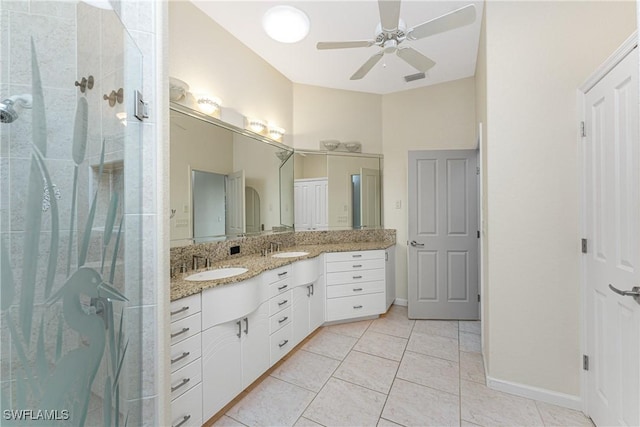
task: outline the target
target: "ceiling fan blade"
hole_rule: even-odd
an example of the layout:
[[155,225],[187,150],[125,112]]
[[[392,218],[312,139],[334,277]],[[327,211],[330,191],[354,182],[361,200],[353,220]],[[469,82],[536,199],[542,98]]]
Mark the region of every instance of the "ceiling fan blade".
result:
[[394,32],[398,27],[400,15],[400,9],[401,5],[400,0],[379,0],[378,3],[382,29],[385,31]]
[[368,59],[350,78],[350,80],[358,80],[363,78],[377,63],[381,59],[384,54],[384,51],[379,51],[381,52],[375,54]]
[[436,34],[444,32],[473,23],[476,18],[476,10],[474,5],[470,4],[454,11],[418,25],[411,29],[407,33],[407,39],[414,40],[421,39]]
[[365,47],[369,47],[376,43],[372,41],[345,41],[343,42],[318,42],[316,46],[317,50],[332,49],[354,48]]
[[400,49],[396,51],[397,56],[398,56],[410,65],[418,70],[418,71],[425,72],[427,71],[435,65],[434,61],[417,51],[412,48],[409,47]]

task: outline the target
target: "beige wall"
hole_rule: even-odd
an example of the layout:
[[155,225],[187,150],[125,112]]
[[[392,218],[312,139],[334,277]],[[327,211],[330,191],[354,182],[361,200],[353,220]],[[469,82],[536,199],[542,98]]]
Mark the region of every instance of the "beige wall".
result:
[[[476,149],[475,114],[475,86],[473,77],[441,84],[382,96],[383,124],[383,151],[384,159],[383,182],[383,215],[385,228],[397,229],[396,272],[396,298],[407,299],[407,163],[409,150],[451,149]],[[400,202],[400,209],[396,207],[396,202]]]
[[169,4],[169,75],[188,82],[192,92],[203,92],[221,98],[223,106],[232,108],[244,115],[272,122],[285,129],[284,143],[292,145],[293,116],[292,83],[286,78],[206,15],[190,2],[173,0]]
[[381,95],[335,89],[299,84],[293,84],[294,122],[294,140],[295,148],[318,150],[320,140],[338,140],[342,142],[357,141],[362,143],[362,152],[371,153],[380,153],[382,149],[382,124]]
[[579,262],[577,121],[576,94],[578,85],[635,30],[635,2],[486,2],[486,82],[487,140],[488,241],[489,331],[489,375],[493,378],[578,396],[580,391],[580,315]]

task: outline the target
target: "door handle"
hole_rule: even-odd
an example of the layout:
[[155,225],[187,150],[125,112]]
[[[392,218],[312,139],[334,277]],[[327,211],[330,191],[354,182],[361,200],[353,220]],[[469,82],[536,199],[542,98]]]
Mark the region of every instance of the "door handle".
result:
[[637,286],[633,287],[631,291],[626,291],[620,290],[614,287],[613,285],[609,284],[609,288],[614,292],[622,296],[629,296],[633,297],[635,301],[639,304],[640,304],[640,286]]
[[416,242],[415,240],[411,241],[411,246],[420,248],[424,247],[424,244]]

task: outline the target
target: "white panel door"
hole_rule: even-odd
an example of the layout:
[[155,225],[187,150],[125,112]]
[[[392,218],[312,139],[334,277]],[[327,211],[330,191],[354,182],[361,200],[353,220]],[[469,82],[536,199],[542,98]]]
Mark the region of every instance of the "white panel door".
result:
[[294,226],[296,231],[311,230],[311,213],[309,185],[305,182],[296,182],[294,184]]
[[312,217],[312,230],[328,230],[328,183],[327,179],[321,179],[309,183],[312,187],[313,200]]
[[585,257],[587,348],[590,363],[587,375],[587,411],[596,425],[640,426],[640,303],[630,296],[618,295],[611,287],[628,292],[640,285],[640,162],[638,134],[638,53],[635,49],[585,95],[585,122],[586,136],[584,151],[584,203],[587,249]]
[[243,170],[227,175],[226,180],[226,235],[234,235],[246,233],[245,224],[245,178],[244,171]]
[[409,243],[408,278],[408,310],[410,318],[429,319],[479,319],[478,291],[477,194],[476,150],[453,150],[449,151],[409,151],[409,201],[408,205],[409,213],[408,236]]

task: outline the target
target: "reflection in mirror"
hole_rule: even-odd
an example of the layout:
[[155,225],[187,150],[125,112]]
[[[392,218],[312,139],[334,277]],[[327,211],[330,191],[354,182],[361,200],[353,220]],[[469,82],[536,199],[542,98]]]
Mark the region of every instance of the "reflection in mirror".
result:
[[368,154],[334,153],[307,151],[296,151],[295,158],[294,188],[295,206],[295,230],[311,230],[375,228],[382,228],[381,201],[381,156]]
[[[170,129],[170,171],[171,209],[177,213],[171,219],[171,246],[180,246],[198,242],[227,239],[250,233],[259,233],[274,230],[279,231],[293,225],[293,164],[292,149],[279,143],[272,142],[261,136],[225,123],[172,102]],[[224,186],[219,186],[223,178]]]

